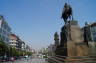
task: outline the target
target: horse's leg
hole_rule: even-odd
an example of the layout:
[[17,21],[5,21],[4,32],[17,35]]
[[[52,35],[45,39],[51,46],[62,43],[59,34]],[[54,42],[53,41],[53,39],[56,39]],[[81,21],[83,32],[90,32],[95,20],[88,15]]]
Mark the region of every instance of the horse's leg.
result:
[[73,13],[72,15],[72,21],[73,19]]
[[73,14],[71,10],[70,14],[72,21],[73,19]]
[[64,19],[65,24],[68,22],[66,21],[68,20]]
[[71,20],[71,16],[69,16],[69,20]]
[[73,20],[73,16],[71,14],[69,17],[69,20]]

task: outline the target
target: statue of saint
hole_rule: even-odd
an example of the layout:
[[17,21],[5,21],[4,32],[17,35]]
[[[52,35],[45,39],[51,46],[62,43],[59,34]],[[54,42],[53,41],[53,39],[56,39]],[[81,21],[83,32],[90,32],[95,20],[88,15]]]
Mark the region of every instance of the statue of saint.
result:
[[90,38],[89,37],[89,27],[87,22],[85,22],[84,33],[84,41],[88,46],[88,42]]

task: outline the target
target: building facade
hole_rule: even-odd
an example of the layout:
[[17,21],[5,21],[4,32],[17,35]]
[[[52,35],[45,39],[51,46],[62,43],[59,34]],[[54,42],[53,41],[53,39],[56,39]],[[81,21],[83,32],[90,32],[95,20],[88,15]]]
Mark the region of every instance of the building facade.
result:
[[14,34],[10,34],[10,46],[15,48],[18,49],[17,47],[18,45],[18,37]]
[[9,36],[11,33],[11,29],[7,22],[5,20],[3,16],[0,16],[0,35],[3,41],[7,44],[9,44],[9,40],[10,40]]
[[14,34],[10,34],[10,46],[15,48],[20,51],[25,51],[25,45],[24,41],[21,40],[18,36]]
[[26,42],[22,41],[21,50],[24,51],[25,51],[26,47],[25,49],[25,43]]
[[30,52],[31,50],[30,46],[26,45],[26,52]]

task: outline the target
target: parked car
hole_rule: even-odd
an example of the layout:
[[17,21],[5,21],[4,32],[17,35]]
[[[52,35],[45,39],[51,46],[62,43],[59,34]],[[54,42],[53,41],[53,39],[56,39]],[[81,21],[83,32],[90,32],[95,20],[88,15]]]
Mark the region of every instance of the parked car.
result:
[[1,62],[4,62],[9,61],[9,57],[4,58],[6,57],[2,57],[1,60]]
[[42,54],[38,54],[38,58],[42,59],[43,57],[43,55]]
[[47,55],[43,55],[43,58],[47,58]]

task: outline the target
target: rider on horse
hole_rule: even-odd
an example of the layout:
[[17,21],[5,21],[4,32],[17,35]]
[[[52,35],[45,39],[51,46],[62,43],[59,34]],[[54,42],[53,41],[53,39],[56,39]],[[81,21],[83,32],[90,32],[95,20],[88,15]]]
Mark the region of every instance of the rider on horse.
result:
[[65,3],[62,14],[61,19],[62,17],[65,22],[65,25],[67,23],[67,19],[70,18],[71,20],[71,16],[73,20],[72,14],[72,10],[71,6],[66,3]]

